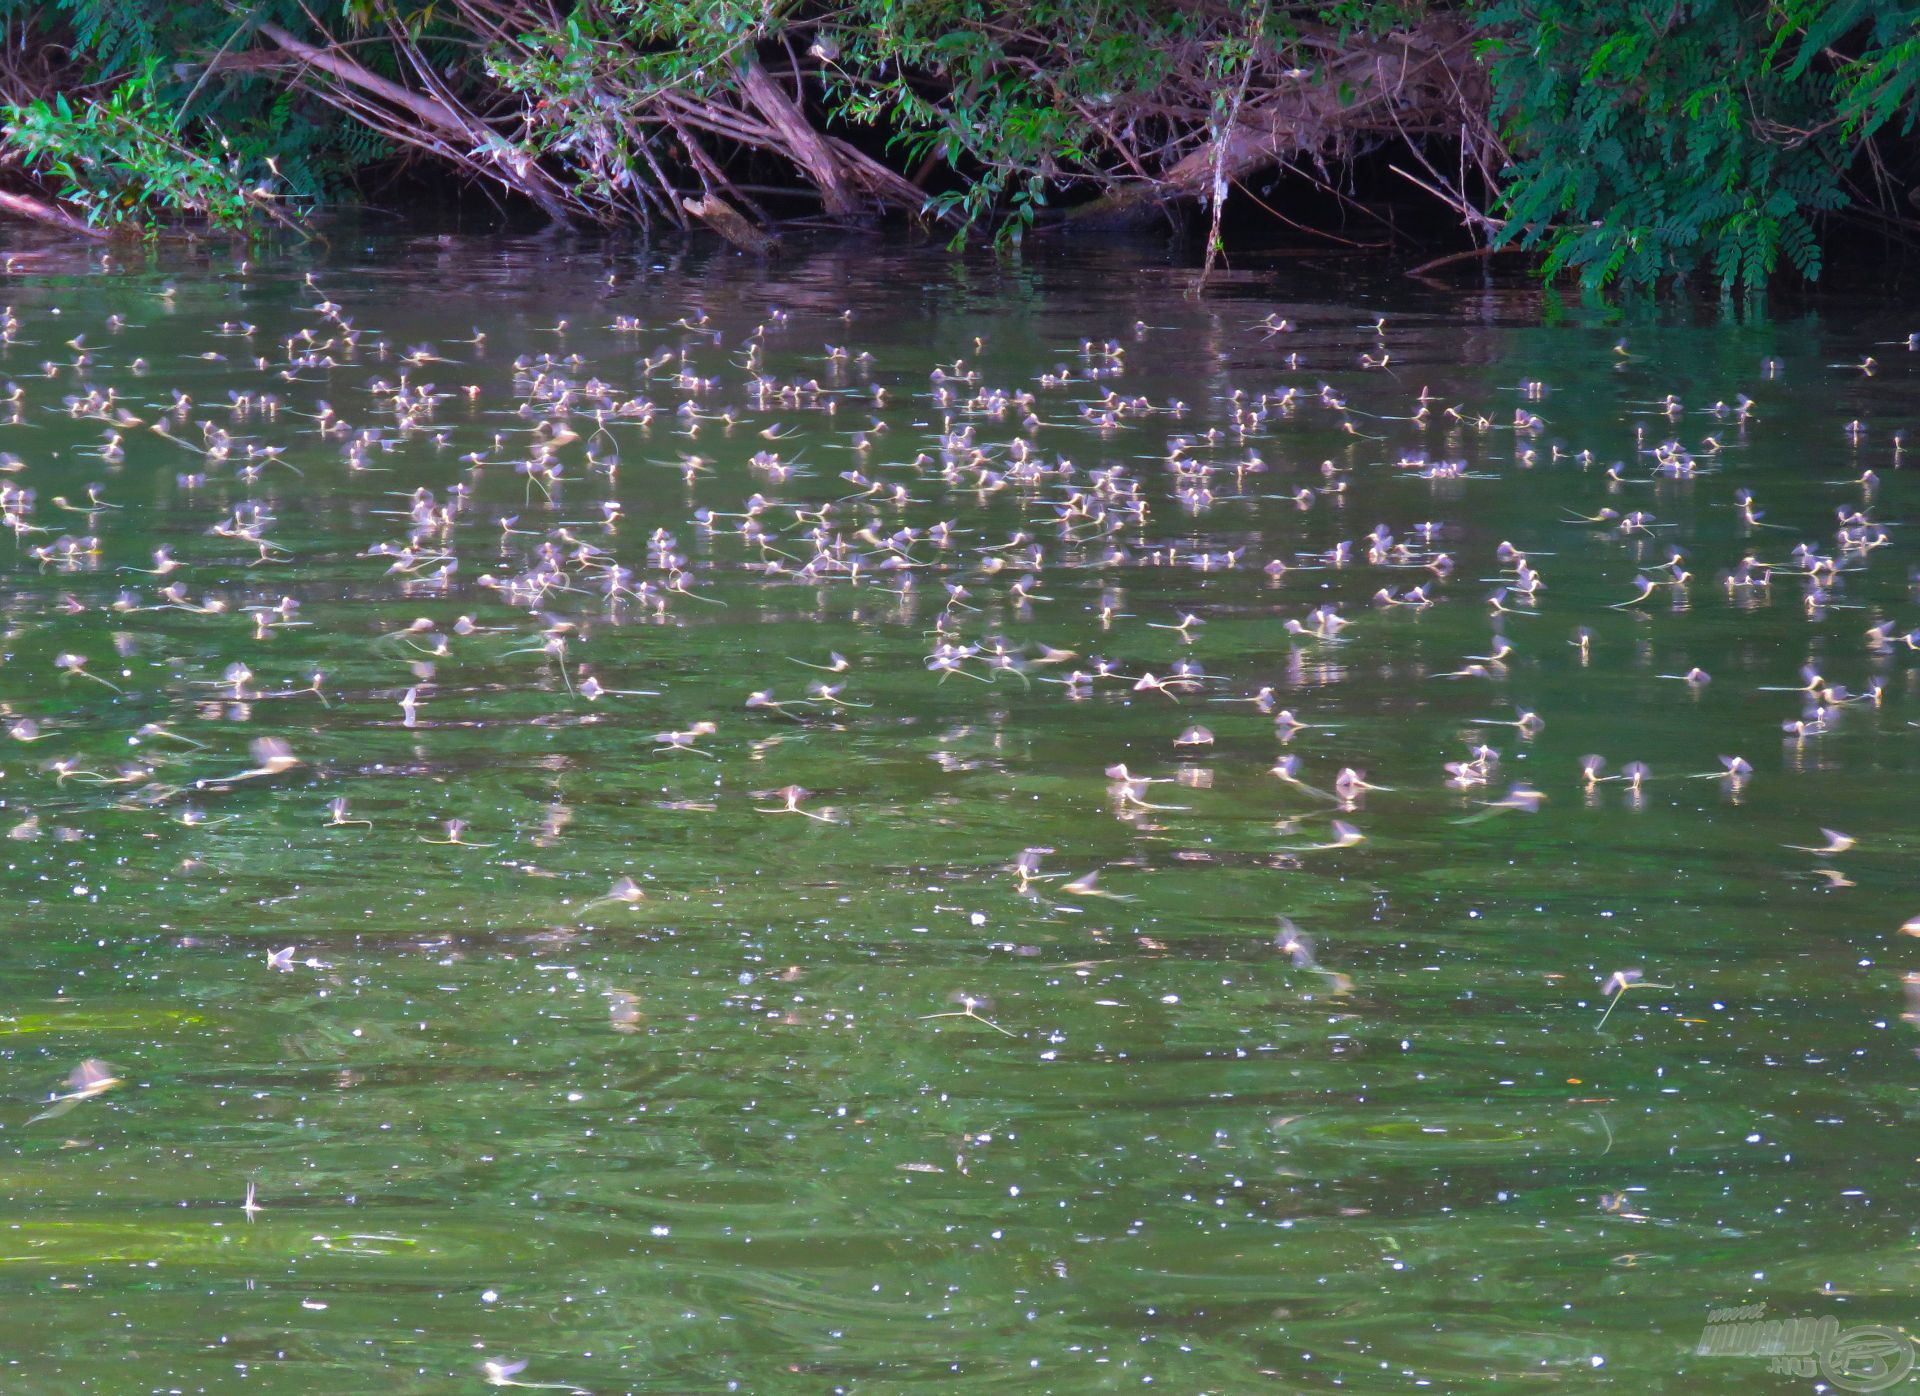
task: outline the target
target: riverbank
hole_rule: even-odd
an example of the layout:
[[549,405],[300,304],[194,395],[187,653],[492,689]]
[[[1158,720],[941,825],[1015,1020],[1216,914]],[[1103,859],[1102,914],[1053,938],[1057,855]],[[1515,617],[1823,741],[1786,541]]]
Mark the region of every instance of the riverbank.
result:
[[1783,5],[1727,0],[1631,18],[1604,0],[1337,3],[1309,12],[1265,4],[1038,1],[981,10],[930,0],[827,6],[516,4],[463,0],[415,9],[163,9],[147,19],[95,0],[32,16],[0,62],[14,215],[134,237],[185,224],[241,236],[300,227],[313,207],[379,196],[392,179],[470,190],[558,226],[663,233],[703,227],[756,254],[798,223],[913,224],[932,239],[1000,242],[1172,224],[1198,241],[1203,269],[1241,246],[1235,224],[1356,245],[1424,243],[1423,260],[1529,247],[1544,275],[1571,274],[1589,289],[1706,280],[1727,291],[1756,289],[1778,274],[1816,280],[1833,239],[1854,226],[1900,242],[1914,237],[1920,151],[1907,120],[1920,87],[1920,18],[1822,0]]

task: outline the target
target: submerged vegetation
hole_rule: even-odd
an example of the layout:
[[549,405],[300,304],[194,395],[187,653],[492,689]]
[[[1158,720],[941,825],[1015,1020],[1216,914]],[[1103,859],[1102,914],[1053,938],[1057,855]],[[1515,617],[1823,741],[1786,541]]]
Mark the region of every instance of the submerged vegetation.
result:
[[1920,6],[1881,0],[1691,0],[1626,8],[1612,0],[1483,0],[1295,5],[1197,0],[856,0],[836,6],[740,0],[356,0],[328,5],[10,0],[1,80],[12,211],[108,232],[193,224],[243,231],[293,217],[317,202],[367,196],[395,178],[450,175],[569,224],[656,229],[705,220],[741,243],[798,211],[839,221],[914,218],[955,237],[1019,238],[1038,224],[1094,224],[1201,215],[1209,260],[1219,248],[1222,210],[1237,202],[1287,224],[1324,224],[1328,207],[1376,218],[1380,185],[1436,202],[1482,249],[1541,248],[1547,272],[1576,271],[1590,287],[1707,275],[1727,288],[1760,286],[1780,265],[1817,277],[1824,232],[1842,217],[1914,233]]

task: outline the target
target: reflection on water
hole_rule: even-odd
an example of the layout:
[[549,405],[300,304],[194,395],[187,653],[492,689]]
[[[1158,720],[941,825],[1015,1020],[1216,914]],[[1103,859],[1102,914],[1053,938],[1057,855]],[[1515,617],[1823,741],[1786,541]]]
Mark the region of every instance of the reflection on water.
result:
[[1530,1388],[1540,1377],[1707,1391],[1764,1376],[1765,1360],[1693,1357],[1710,1307],[1911,1324],[1912,973],[1917,567],[1899,432],[1914,404],[1908,324],[1856,303],[1784,322],[1557,320],[1530,290],[1455,292],[1312,259],[1244,273],[1205,301],[1133,252],[1017,265],[843,246],[769,265],[441,239],[108,267],[57,247],[12,260],[5,370],[4,863],[12,932],[0,944],[5,1296],[14,1325],[7,1390],[438,1391],[520,1382],[583,1390],[1244,1389]]

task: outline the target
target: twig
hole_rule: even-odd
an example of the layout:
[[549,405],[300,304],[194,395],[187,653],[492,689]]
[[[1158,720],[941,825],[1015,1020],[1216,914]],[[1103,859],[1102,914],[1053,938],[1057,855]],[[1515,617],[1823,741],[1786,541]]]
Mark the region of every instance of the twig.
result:
[[1504,220],[1493,218],[1476,209],[1461,196],[1452,196],[1416,177],[1397,165],[1389,164],[1389,169],[1435,197],[1461,215],[1463,219],[1491,231],[1498,231],[1506,226]]
[[1470,260],[1486,260],[1497,255],[1526,253],[1529,249],[1509,245],[1497,247],[1480,247],[1458,251],[1434,258],[1403,273],[1408,277],[1417,278],[1431,271]]

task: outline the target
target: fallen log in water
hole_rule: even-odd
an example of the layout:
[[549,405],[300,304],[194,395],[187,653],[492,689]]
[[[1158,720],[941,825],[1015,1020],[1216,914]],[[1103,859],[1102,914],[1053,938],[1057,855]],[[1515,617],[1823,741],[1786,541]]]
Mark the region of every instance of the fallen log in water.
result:
[[57,206],[31,195],[9,192],[0,192],[0,213],[57,228],[65,232],[102,240],[111,236],[108,231],[89,223]]
[[778,246],[778,238],[760,229],[715,194],[709,193],[699,198],[684,198],[681,203],[686,212],[699,219],[739,250],[756,255],[766,255]]

